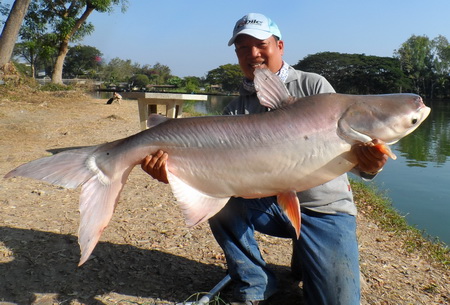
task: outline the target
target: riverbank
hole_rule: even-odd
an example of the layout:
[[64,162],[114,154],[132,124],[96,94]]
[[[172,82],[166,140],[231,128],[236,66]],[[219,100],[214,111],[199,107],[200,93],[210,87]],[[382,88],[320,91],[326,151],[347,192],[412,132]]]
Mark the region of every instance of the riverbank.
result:
[[[50,304],[54,303],[75,304],[173,304],[184,300],[194,293],[211,289],[225,274],[226,262],[206,223],[191,229],[187,228],[168,186],[153,181],[139,169],[134,169],[125,187],[112,221],[104,233],[92,259],[80,268],[76,267],[79,256],[79,249],[76,240],[79,219],[77,206],[79,190],[67,190],[28,179],[16,178],[1,181],[0,190],[0,301],[19,304]],[[1,87],[0,92],[0,144],[2,148],[0,171],[3,175],[17,165],[49,154],[58,148],[92,145],[129,136],[139,131],[137,104],[134,100],[106,105],[106,100],[93,99],[83,92],[42,92],[26,87],[18,89]],[[356,181],[353,186],[359,210],[358,231],[363,288],[362,293],[363,304],[446,304],[450,302],[450,254],[438,246],[423,239],[417,231],[408,229],[399,218],[389,216],[382,198]],[[295,282],[289,275],[291,243],[287,240],[258,235],[262,253],[280,277],[281,291],[271,299],[269,304],[301,304],[301,283]],[[229,287],[221,296],[225,301],[230,299]]]

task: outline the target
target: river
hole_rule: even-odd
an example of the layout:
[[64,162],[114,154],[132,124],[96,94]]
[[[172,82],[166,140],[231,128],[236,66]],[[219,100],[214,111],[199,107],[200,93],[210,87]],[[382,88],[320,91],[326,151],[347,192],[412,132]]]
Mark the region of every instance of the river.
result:
[[[423,124],[414,132],[400,141],[392,147],[394,152],[398,157],[396,161],[389,160],[383,171],[372,181],[376,186],[392,200],[393,207],[404,216],[409,224],[423,231],[425,235],[428,235],[450,245],[450,163],[449,159],[450,153],[450,100],[446,101],[425,101],[426,104],[432,108],[431,114]],[[226,96],[210,96],[207,102],[195,102],[195,110],[202,113],[215,114],[220,114],[224,106],[234,97]]]

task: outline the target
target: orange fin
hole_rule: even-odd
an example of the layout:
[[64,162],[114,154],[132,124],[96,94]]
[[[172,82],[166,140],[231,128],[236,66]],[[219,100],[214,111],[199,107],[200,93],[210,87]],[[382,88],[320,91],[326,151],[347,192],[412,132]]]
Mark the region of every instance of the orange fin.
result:
[[300,204],[299,200],[295,191],[290,191],[282,193],[277,195],[277,199],[278,203],[291,222],[296,232],[297,238],[299,238],[300,234],[301,221]]
[[387,155],[394,160],[398,159],[397,158],[397,157],[392,151],[388,145],[384,143],[379,143],[374,145],[379,151]]

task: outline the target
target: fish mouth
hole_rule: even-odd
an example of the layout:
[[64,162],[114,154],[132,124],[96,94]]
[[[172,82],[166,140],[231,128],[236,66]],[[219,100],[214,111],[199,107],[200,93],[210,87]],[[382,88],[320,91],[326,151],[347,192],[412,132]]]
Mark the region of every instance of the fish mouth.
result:
[[[350,128],[352,131],[353,137],[358,141],[363,143],[367,143],[372,141],[375,139],[379,139],[379,138],[372,135],[367,134],[359,131],[351,127]],[[398,142],[399,140],[400,139],[396,139],[389,141],[385,141],[382,139],[379,140],[383,141],[385,145],[392,145]]]

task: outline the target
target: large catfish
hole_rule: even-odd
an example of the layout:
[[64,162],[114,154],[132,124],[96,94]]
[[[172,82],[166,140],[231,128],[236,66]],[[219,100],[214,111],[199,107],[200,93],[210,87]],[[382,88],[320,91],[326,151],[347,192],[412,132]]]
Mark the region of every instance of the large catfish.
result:
[[169,183],[189,225],[194,225],[208,219],[218,212],[232,196],[254,198],[277,195],[279,203],[290,219],[298,234],[300,229],[300,215],[298,199],[296,193],[324,183],[354,168],[357,162],[350,147],[359,142],[368,142],[376,138],[388,144],[393,144],[416,129],[428,115],[430,110],[417,95],[406,94],[363,96],[332,94],[325,94],[301,98],[290,97],[286,88],[279,78],[267,70],[257,69],[254,74],[259,99],[264,106],[276,110],[263,113],[238,116],[213,116],[176,119],[168,119],[153,115],[149,119],[151,128],[129,137],[101,145],[61,152],[53,156],[38,159],[20,166],[8,173],[5,177],[21,176],[34,178],[68,188],[75,188],[81,185],[80,206],[81,221],[79,229],[79,242],[81,249],[80,266],[87,260],[112,216],[121,191],[133,167],[141,163],[144,158],[160,149],[168,153],[167,169]]

